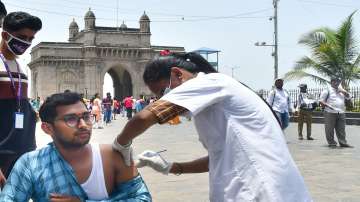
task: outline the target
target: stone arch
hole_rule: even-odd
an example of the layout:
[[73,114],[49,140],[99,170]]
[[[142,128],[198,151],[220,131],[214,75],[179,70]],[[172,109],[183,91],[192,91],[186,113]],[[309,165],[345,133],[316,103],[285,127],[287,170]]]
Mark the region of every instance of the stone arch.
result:
[[104,78],[105,74],[108,73],[111,77],[113,81],[114,93],[114,97],[118,99],[122,99],[126,96],[131,95],[133,95],[133,89],[134,85],[133,82],[133,78],[134,78],[128,70],[127,68],[122,65],[113,65],[108,68],[106,68],[104,73],[102,74],[102,78]]
[[76,92],[78,91],[78,76],[73,72],[69,70],[67,70],[62,72],[61,71],[60,79],[61,83],[60,81],[59,88],[59,92],[63,92],[66,90],[68,90]]

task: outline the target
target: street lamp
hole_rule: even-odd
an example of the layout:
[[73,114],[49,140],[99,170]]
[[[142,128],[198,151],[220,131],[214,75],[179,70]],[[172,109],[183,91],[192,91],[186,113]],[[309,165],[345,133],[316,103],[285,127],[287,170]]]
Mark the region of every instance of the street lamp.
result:
[[269,46],[274,47],[274,51],[272,54],[272,55],[274,58],[274,79],[278,78],[278,4],[279,0],[273,0],[274,12],[274,16],[270,16],[269,20],[274,22],[274,44],[269,44],[271,45],[266,44],[266,42],[260,42],[262,43],[257,42],[256,41],[255,46]]
[[239,69],[241,67],[233,67],[231,68],[232,72],[231,76],[232,74],[232,78],[234,78],[234,69]]
[[258,46],[262,46],[275,47],[275,51],[272,54],[272,55],[274,58],[274,79],[278,78],[278,64],[277,49],[277,45],[275,44],[268,44],[265,42],[257,42],[253,45]]

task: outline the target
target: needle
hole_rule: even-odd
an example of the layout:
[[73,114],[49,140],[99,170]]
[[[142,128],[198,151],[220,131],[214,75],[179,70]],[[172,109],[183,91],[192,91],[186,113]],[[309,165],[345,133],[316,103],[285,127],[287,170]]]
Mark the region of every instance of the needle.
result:
[[167,151],[167,149],[166,149],[156,152],[157,154]]

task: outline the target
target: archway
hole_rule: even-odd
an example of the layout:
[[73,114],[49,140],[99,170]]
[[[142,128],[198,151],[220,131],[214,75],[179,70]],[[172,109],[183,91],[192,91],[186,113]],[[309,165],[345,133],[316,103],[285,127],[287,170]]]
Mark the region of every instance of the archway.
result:
[[121,100],[127,96],[133,95],[133,89],[132,80],[130,75],[128,71],[124,70],[123,68],[116,67],[109,69],[107,72],[110,76],[113,82],[113,88],[114,92],[113,97]]
[[111,94],[113,98],[114,96],[114,84],[113,79],[110,75],[109,73],[106,73],[104,77],[103,90],[102,94],[104,98],[106,95],[106,93],[110,92],[110,94]]

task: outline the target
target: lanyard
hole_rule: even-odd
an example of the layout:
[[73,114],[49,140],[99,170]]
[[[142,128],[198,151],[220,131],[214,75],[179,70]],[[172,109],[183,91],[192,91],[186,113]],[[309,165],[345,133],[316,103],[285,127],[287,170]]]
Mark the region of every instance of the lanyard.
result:
[[16,95],[16,88],[14,79],[12,75],[9,67],[2,53],[0,53],[0,57],[3,62],[9,77],[11,82],[11,84],[13,91],[14,97],[15,95],[17,99],[17,103],[18,107],[17,110],[20,111],[20,102],[22,90],[21,79],[20,70],[19,65],[15,59],[15,61],[17,66],[18,80],[18,90]]

